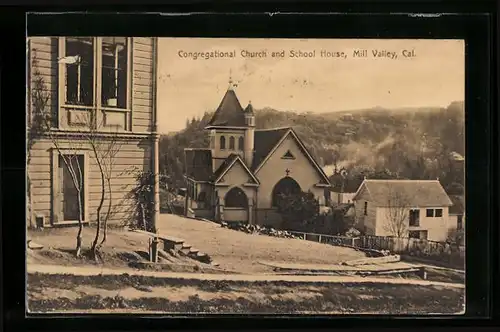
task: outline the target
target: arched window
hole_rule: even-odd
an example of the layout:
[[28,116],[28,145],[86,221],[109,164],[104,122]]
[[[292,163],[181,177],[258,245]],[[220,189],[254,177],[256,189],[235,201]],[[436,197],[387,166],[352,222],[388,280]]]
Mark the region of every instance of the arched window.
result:
[[226,140],[224,136],[221,136],[220,139],[220,149],[225,149],[226,147]]
[[248,201],[247,197],[245,193],[242,189],[238,187],[234,187],[226,194],[225,199],[225,206],[227,207],[240,208],[248,208]]
[[301,192],[301,189],[298,183],[292,178],[287,176],[287,177],[282,178],[274,187],[272,193],[272,206],[277,208],[278,204],[278,203],[282,196],[283,195],[296,194]]
[[244,147],[244,139],[243,137],[239,137],[238,142],[238,149],[241,151],[243,151]]
[[229,140],[229,149],[231,150],[235,150],[235,139],[232,135]]

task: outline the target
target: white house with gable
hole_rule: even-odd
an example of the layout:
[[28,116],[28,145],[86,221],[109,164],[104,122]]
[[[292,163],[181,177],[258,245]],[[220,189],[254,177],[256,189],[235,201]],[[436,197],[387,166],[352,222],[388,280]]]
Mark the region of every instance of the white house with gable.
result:
[[393,236],[417,238],[435,241],[445,241],[448,235],[449,211],[452,202],[438,180],[371,180],[365,179],[358,189],[353,199],[356,213],[356,223],[367,235],[384,236]]

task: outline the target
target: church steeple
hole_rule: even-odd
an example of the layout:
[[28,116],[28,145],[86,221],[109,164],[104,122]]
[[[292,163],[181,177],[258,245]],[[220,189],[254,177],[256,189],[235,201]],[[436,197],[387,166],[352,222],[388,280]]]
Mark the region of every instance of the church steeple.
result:
[[233,90],[234,86],[233,85],[234,83],[232,77],[232,70],[230,69],[229,75],[228,86],[228,90]]

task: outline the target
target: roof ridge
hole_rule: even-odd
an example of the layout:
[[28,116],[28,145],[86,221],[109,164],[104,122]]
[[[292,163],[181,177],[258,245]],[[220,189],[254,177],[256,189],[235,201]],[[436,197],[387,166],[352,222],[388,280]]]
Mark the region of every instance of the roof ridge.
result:
[[382,182],[382,181],[386,182],[390,181],[399,182],[439,182],[439,180],[432,180],[426,179],[422,180],[404,179],[366,179],[363,181],[372,182],[378,181]]
[[290,126],[282,126],[284,127],[279,127],[263,129],[257,129],[254,131],[275,131],[285,129],[292,129],[292,127]]

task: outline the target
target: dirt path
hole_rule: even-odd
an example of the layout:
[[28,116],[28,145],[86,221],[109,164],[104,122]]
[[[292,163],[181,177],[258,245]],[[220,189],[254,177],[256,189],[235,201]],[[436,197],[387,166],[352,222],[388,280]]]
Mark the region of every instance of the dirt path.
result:
[[249,274],[245,275],[237,274],[198,274],[188,273],[160,272],[133,270],[86,267],[44,265],[28,264],[27,268],[27,272],[31,274],[36,273],[56,275],[68,274],[80,276],[119,275],[124,274],[149,277],[179,279],[191,279],[215,281],[242,281],[251,282],[255,281],[292,282],[298,282],[302,283],[306,282],[339,283],[375,283],[388,284],[409,285],[438,286],[450,288],[465,288],[464,284],[427,281],[428,280],[388,278],[349,276],[298,275],[291,275]]
[[219,224],[186,218],[179,216],[167,214],[162,214],[158,225],[159,233],[174,237],[183,239],[189,244],[203,252],[209,254],[222,269],[252,274],[256,273],[271,272],[271,268],[257,262],[263,260],[278,262],[287,262],[321,264],[336,264],[344,261],[365,258],[365,254],[350,248],[340,247],[298,239],[279,238],[265,235],[249,234],[243,232],[220,227]]

